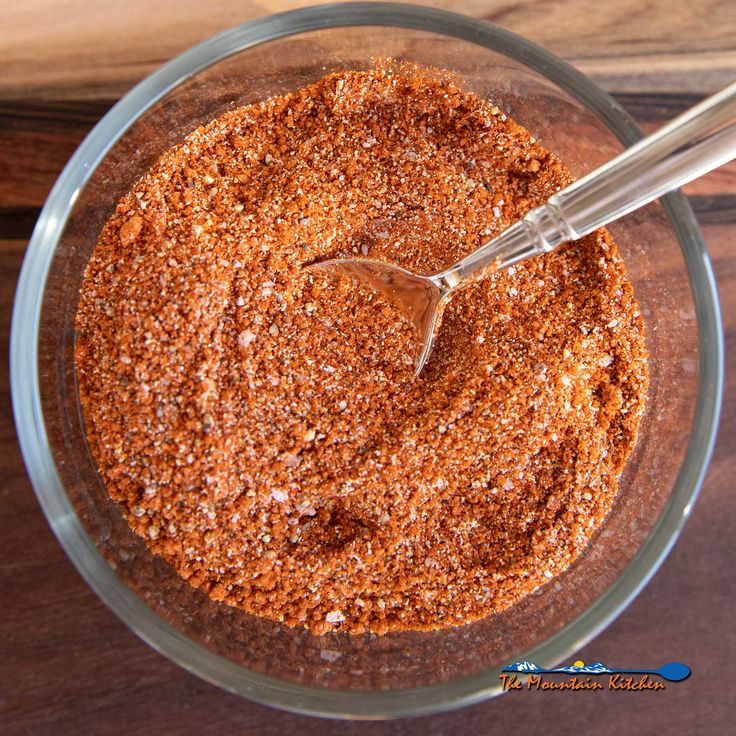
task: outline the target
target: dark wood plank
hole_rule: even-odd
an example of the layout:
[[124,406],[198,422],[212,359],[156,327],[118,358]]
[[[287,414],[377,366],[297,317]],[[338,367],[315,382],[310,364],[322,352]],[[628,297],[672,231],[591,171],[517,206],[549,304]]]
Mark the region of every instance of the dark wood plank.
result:
[[[0,99],[0,162],[3,172],[0,182],[0,237],[29,237],[32,214],[38,211],[59,172],[84,137],[99,119],[113,104],[114,100],[81,98],[57,100],[15,99]],[[613,95],[634,116],[647,131],[654,129],[702,99],[704,95],[670,92],[649,96],[639,93],[623,93]]]

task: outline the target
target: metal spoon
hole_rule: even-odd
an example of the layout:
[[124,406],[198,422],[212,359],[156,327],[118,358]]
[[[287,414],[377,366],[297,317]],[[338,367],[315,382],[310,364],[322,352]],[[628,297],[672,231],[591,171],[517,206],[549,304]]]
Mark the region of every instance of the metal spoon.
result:
[[654,134],[642,140],[612,160],[555,194],[543,205],[532,210],[522,219],[466,257],[441,272],[428,275],[418,275],[392,264],[370,259],[339,258],[316,263],[308,267],[350,277],[368,286],[396,303],[413,326],[419,339],[415,365],[417,375],[425,365],[431,351],[444,307],[454,293],[494,272],[534,256],[549,252],[563,243],[578,239],[727,162],[736,157],[736,123],[720,128],[736,115],[736,82],[685,112]]

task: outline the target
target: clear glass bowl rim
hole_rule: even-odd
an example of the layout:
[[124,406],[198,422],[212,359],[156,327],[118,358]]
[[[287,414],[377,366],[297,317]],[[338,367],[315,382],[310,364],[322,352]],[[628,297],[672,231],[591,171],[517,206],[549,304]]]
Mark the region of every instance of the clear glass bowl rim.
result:
[[[53,254],[78,194],[109,149],[142,113],[183,81],[220,60],[257,44],[311,31],[352,26],[391,26],[435,33],[471,42],[503,53],[548,78],[595,113],[625,146],[642,138],[642,131],[616,102],[580,72],[535,44],[489,23],[440,9],[391,3],[353,3],[315,6],[260,18],[215,35],[168,62],[136,86],[105,115],[75,152],[56,182],[42,210],[29,243],[18,284],[12,316],[10,361],[12,398],[17,431],[28,474],[50,526],[75,567],[104,603],[150,646],[203,679],[254,701],[298,713],[331,717],[374,719],[433,713],[474,703],[499,693],[498,670],[489,670],[439,685],[406,690],[366,692],[320,689],[283,681],[248,670],[206,650],[160,619],[125,586],[94,546],[68,500],[51,455],[42,411],[38,369],[39,329],[44,290]],[[703,480],[716,435],[723,385],[723,339],[717,293],[711,267],[695,218],[685,197],[678,191],[661,199],[679,239],[693,292],[699,336],[700,365],[698,395],[690,439],[683,465],[662,515],[647,540],[614,584],[584,613],[539,646],[519,656],[547,666],[561,662],[603,630],[639,593],[666,557],[691,510]]]

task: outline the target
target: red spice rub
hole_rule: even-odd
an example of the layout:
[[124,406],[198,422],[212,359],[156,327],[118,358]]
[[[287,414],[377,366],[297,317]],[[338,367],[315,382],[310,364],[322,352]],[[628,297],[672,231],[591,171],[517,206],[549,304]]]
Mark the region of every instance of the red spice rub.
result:
[[461,624],[504,609],[566,568],[579,555],[613,503],[620,473],[634,444],[648,386],[642,319],[618,252],[605,230],[547,256],[494,275],[458,294],[448,306],[431,362],[419,378],[413,376],[410,329],[391,304],[349,282],[301,270],[310,260],[356,253],[395,262],[422,273],[437,270],[473,250],[571,180],[565,166],[497,108],[425,70],[382,64],[370,71],[333,74],[302,90],[226,113],[169,150],[121,201],[104,229],[85,273],[78,314],[77,368],[90,445],[108,489],[135,530],[187,580],[221,601],[287,624],[352,632],[434,628]]

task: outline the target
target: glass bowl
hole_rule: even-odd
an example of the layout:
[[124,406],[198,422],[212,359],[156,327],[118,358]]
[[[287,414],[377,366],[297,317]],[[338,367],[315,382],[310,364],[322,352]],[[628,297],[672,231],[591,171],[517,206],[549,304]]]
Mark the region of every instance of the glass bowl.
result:
[[398,4],[348,4],[314,7],[264,18],[219,34],[174,59],[135,87],[102,119],[72,157],[54,187],[39,218],[25,258],[14,307],[11,351],[12,391],[17,428],[29,475],[50,525],[72,561],[103,601],[135,632],[157,650],[204,679],[253,700],[292,711],[337,717],[378,718],[440,711],[493,696],[500,691],[499,669],[520,657],[548,667],[559,663],[601,631],[638,593],[669,551],[698,493],[714,439],[722,382],[722,341],[716,293],[710,267],[693,215],[683,195],[674,193],[612,226],[646,319],[652,383],[638,444],[622,477],[616,505],[582,557],[564,573],[509,610],[470,625],[436,632],[352,636],[334,633],[320,637],[263,620],[215,602],[190,587],[134,535],[104,490],[85,440],[73,366],[74,318],[82,273],[101,228],[119,198],[162,152],[197,126],[233,107],[301,87],[332,71],[367,67],[374,57],[387,56],[456,71],[470,90],[495,102],[539,138],[580,176],[642,137],[640,130],[612,99],[570,66],[524,39],[481,21],[438,10]]

